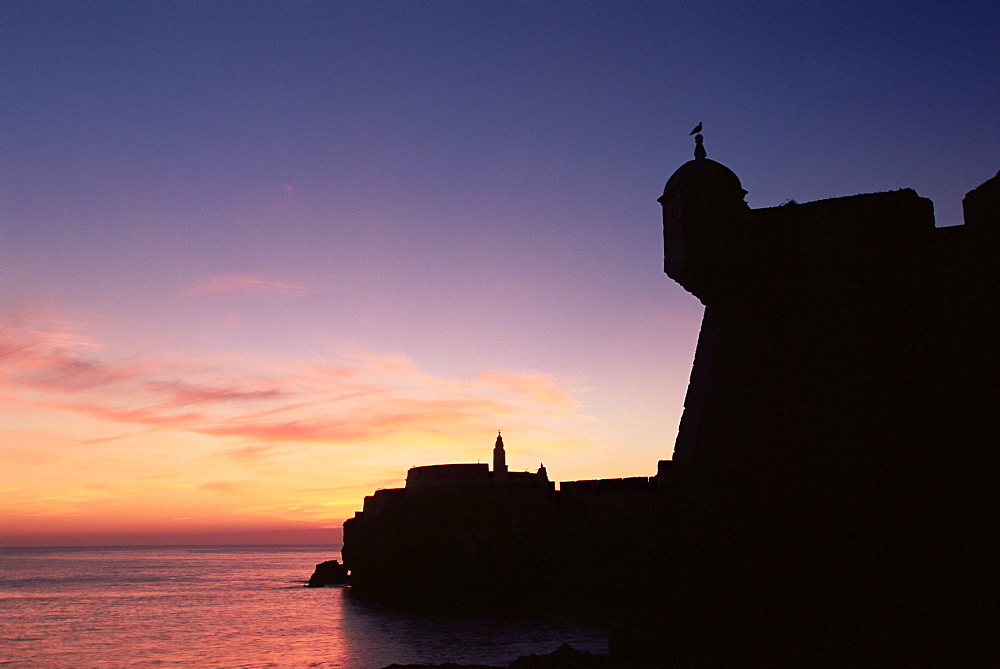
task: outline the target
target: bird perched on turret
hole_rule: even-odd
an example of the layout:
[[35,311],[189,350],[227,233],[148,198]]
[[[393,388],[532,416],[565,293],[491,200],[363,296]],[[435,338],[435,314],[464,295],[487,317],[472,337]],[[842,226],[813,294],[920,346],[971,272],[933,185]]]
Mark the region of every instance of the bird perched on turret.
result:
[[689,134],[689,135],[693,135],[697,133],[701,132],[703,126],[702,122],[698,122],[700,123],[696,126],[694,128]]

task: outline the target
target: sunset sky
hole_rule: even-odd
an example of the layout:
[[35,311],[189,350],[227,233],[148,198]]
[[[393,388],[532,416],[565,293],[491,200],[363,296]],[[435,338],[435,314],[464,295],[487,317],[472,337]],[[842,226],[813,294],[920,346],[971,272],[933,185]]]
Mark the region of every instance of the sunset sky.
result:
[[691,127],[702,120],[708,154],[740,175],[751,207],[910,187],[934,201],[939,225],[961,224],[961,197],[1000,169],[1000,5],[990,2],[47,2],[7,0],[0,13],[0,545],[337,541],[335,530],[376,488],[399,486],[412,465],[488,460],[497,429],[502,429],[512,470],[546,467],[553,480],[649,475],[671,454],[701,317],[701,304],[663,275],[659,195],[668,176],[692,155]]

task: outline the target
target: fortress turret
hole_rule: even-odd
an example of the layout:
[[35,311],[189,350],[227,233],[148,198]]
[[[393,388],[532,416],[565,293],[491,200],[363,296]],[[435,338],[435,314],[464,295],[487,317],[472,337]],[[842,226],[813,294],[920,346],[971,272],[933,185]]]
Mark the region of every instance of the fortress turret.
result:
[[746,192],[736,174],[723,165],[707,158],[702,135],[696,137],[695,159],[682,165],[667,181],[663,194],[658,200],[663,208],[664,244],[665,251],[664,272],[704,302],[707,295],[730,283],[738,273],[741,229],[749,210],[744,198]]

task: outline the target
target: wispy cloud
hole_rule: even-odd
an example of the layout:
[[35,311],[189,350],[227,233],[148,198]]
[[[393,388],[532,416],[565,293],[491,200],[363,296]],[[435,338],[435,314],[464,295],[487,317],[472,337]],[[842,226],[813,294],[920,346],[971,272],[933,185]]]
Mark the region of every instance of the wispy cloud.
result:
[[579,406],[577,399],[561,388],[551,376],[537,371],[519,372],[486,371],[477,375],[476,379],[481,382],[525,399],[559,409],[572,410]]
[[[144,359],[117,359],[102,354],[97,348],[47,336],[47,329],[22,325],[0,329],[0,399],[147,429],[183,431],[227,439],[232,458],[257,460],[284,452],[288,445],[309,443],[360,444],[412,435],[491,430],[498,420],[527,422],[572,417],[579,403],[550,376],[540,372],[487,371],[469,378],[446,378],[423,373],[412,361],[399,355],[360,355],[338,360],[237,359],[194,354]],[[114,439],[120,428],[106,438]]]
[[253,274],[232,273],[224,275],[215,276],[190,286],[182,292],[186,295],[219,293],[226,294],[276,295],[304,296],[317,292],[313,288],[289,282]]

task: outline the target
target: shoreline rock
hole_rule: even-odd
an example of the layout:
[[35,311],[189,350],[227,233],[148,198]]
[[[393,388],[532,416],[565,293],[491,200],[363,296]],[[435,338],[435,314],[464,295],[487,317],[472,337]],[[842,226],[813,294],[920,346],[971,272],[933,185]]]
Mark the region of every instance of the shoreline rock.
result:
[[315,569],[308,582],[304,587],[324,587],[328,585],[343,585],[349,583],[350,577],[347,569],[336,560],[328,560],[316,565]]

